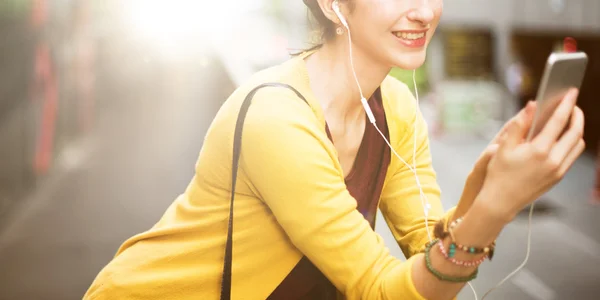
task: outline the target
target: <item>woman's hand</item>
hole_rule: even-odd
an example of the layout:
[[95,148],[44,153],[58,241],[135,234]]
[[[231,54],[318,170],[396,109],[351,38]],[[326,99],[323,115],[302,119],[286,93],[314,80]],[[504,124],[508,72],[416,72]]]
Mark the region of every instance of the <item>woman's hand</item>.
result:
[[454,220],[462,216],[469,210],[482,188],[487,172],[488,164],[497,151],[500,143],[505,136],[509,128],[515,123],[530,124],[535,112],[536,104],[535,102],[529,102],[521,111],[507,122],[506,122],[502,128],[478,158],[473,168],[469,174],[466,180],[462,195],[457,206],[452,219]]
[[[486,207],[498,217],[504,218],[508,221],[512,220],[521,209],[530,204],[560,181],[575,161],[585,149],[585,144],[582,138],[583,134],[584,120],[583,112],[575,106],[578,90],[570,90],[541,132],[530,141],[525,141],[533,118],[522,118],[513,123],[507,128],[505,136],[500,143],[496,155],[493,156],[488,165],[481,193],[477,199],[485,203]],[[563,130],[569,124],[568,130],[563,134]]]

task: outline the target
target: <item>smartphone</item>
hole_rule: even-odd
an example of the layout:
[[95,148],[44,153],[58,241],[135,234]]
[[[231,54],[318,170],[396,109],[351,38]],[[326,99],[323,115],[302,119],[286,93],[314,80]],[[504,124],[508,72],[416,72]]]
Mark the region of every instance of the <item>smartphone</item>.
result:
[[534,138],[544,127],[570,88],[580,88],[585,74],[588,62],[588,56],[583,52],[560,52],[558,53],[552,53],[548,58],[536,97],[537,107],[533,122],[528,135],[528,140]]

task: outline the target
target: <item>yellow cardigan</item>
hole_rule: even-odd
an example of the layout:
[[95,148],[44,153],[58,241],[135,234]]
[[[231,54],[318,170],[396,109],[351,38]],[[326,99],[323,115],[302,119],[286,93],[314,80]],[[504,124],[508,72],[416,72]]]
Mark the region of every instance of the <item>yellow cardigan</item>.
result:
[[[405,262],[391,256],[382,239],[356,209],[356,202],[347,191],[335,148],[326,133],[323,111],[311,90],[303,55],[258,73],[246,84],[237,89],[223,105],[208,131],[196,165],[196,173],[184,193],[177,198],[152,228],[125,241],[114,258],[99,274],[83,299],[218,299],[226,238],[230,191],[233,133],[241,101],[253,87],[265,82],[280,82],[292,85],[306,97],[310,107],[287,88],[266,88],[256,93],[245,123],[234,213],[232,299],[266,299],[305,254],[348,299],[423,299],[415,289],[411,276],[412,258]],[[405,255],[409,258],[421,250],[428,240],[419,192],[412,172],[396,157],[392,156],[379,205],[388,225]],[[405,161],[412,162],[414,132],[412,128],[416,102],[409,89],[394,78],[387,77],[381,87],[391,143]],[[430,226],[444,216],[439,189],[431,162],[426,124],[420,116],[417,121],[417,169],[423,189],[431,205],[429,220]]]

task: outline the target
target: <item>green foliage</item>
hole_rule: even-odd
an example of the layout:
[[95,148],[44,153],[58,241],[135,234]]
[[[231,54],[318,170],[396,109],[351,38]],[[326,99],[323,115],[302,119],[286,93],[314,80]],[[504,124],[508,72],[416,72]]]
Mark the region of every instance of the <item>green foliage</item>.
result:
[[[394,77],[407,85],[414,94],[413,74],[413,70],[406,70],[398,68],[393,68],[390,73],[391,76]],[[417,69],[415,77],[418,90],[421,94],[428,91],[429,87],[429,83],[427,71],[427,64],[424,65]]]
[[31,5],[31,0],[0,0],[0,17],[16,18],[20,18],[25,16],[29,13]]

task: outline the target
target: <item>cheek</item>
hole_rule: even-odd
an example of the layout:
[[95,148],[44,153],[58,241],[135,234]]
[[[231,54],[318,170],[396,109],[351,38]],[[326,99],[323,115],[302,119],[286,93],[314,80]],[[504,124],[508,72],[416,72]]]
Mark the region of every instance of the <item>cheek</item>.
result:
[[431,39],[431,36],[436,30],[439,24],[440,20],[443,10],[443,3],[441,0],[439,6],[433,8],[434,18],[432,24],[431,34],[430,33],[429,39]]
[[439,5],[433,9],[436,20],[436,22],[439,21],[440,18],[443,12],[443,1],[440,1]]
[[376,34],[379,32],[388,31],[397,22],[398,16],[397,1],[407,1],[405,0],[368,0],[362,1],[356,0],[355,12],[356,16],[355,21],[365,27],[365,31],[368,28],[371,34]]
[[371,42],[379,40],[386,34],[390,34],[390,29],[394,22],[386,13],[378,13],[374,11],[368,15],[363,13],[359,17],[358,15],[353,19],[355,25],[351,34],[356,35],[357,40],[360,37],[361,40],[366,40]]

